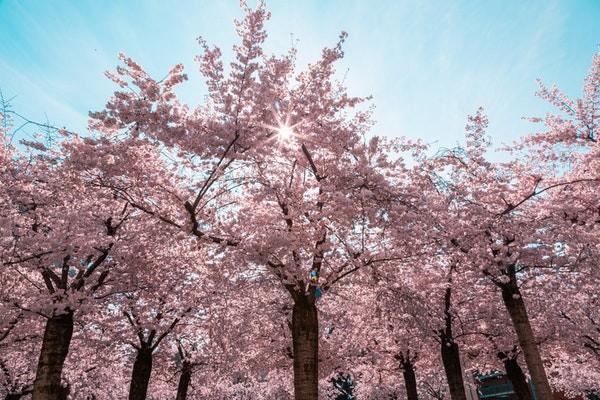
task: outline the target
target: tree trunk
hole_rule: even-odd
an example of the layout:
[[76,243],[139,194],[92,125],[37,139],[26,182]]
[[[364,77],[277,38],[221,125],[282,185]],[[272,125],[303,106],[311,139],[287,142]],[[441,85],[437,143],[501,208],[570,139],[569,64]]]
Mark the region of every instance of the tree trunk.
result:
[[538,400],[552,400],[553,396],[536,341],[527,313],[524,301],[519,289],[514,280],[509,283],[502,286],[502,295],[505,306],[510,316],[531,377],[536,393]]
[[20,400],[24,395],[25,394],[19,393],[9,393],[5,396],[5,400]]
[[176,400],[185,400],[187,396],[188,389],[191,378],[192,371],[191,364],[187,361],[183,361],[182,371],[180,377],[177,391]]
[[293,357],[294,379],[294,386],[295,400],[318,400],[318,313],[312,296],[298,295],[295,299],[292,318]]
[[506,374],[512,385],[516,395],[519,400],[532,400],[530,389],[525,376],[520,366],[519,365],[516,357],[504,357],[503,360],[505,368]]
[[464,385],[462,369],[460,359],[460,353],[458,345],[454,340],[453,329],[453,321],[451,295],[452,297],[452,280],[450,275],[448,280],[449,284],[445,291],[444,300],[444,315],[445,327],[440,332],[441,355],[448,383],[451,400],[466,400],[466,395]]
[[460,354],[458,344],[452,340],[449,340],[442,336],[441,345],[441,354],[449,388],[450,396],[452,400],[466,400],[465,390],[461,364],[460,359]]
[[26,394],[20,393],[9,393],[5,396],[5,400],[20,400]]
[[152,369],[152,349],[144,343],[139,349],[138,347],[137,355],[134,363],[129,393],[129,400],[145,400]]
[[63,366],[68,353],[73,331],[73,313],[69,312],[65,314],[53,316],[47,320],[42,345],[41,351],[37,367],[33,388],[32,400],[59,400],[66,399],[68,392],[68,387],[61,386],[61,378]]
[[415,371],[413,366],[411,362],[402,363],[402,367],[405,386],[407,394],[407,400],[418,400],[417,384],[416,379]]

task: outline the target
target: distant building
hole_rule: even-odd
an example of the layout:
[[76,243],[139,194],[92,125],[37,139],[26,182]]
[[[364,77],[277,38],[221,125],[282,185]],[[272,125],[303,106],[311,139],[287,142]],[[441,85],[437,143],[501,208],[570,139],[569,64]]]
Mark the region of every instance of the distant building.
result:
[[[507,376],[501,372],[497,371],[486,374],[478,374],[474,376],[474,381],[477,388],[477,394],[480,400],[518,400],[511,383]],[[535,389],[534,391],[531,381],[529,381],[530,390],[532,393],[532,398],[536,400]]]

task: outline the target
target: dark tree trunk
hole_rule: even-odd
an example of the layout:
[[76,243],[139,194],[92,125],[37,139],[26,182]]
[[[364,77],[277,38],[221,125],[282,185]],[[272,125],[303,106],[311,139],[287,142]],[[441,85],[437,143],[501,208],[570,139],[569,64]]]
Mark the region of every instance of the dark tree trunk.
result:
[[134,363],[129,393],[129,400],[145,400],[152,369],[152,349],[147,345],[143,344],[139,349],[138,347],[137,355]]
[[318,400],[318,312],[312,295],[308,296],[301,294],[295,297],[292,319],[294,385],[295,400]]
[[511,319],[530,374],[533,382],[538,400],[552,400],[553,396],[532,328],[529,320],[524,301],[513,276],[510,283],[501,285],[503,301]]
[[407,395],[407,400],[418,400],[417,384],[416,380],[416,376],[413,364],[409,361],[401,364]]
[[519,400],[532,400],[530,389],[525,376],[520,366],[519,365],[516,357],[501,357],[504,363],[506,374],[512,385],[516,395]]
[[43,339],[42,346],[35,377],[33,388],[32,400],[61,400],[66,399],[69,389],[61,385],[61,378],[64,362],[68,354],[70,344],[73,332],[73,312],[67,313],[51,317],[47,320]]
[[17,392],[7,393],[5,397],[5,400],[19,400],[24,397],[30,394],[32,394],[32,386],[28,386],[24,388],[22,388],[20,392]]
[[188,389],[191,378],[192,373],[192,369],[191,364],[187,361],[183,361],[182,371],[180,377],[177,391],[176,400],[185,400],[187,396]]
[[449,388],[450,396],[452,400],[466,400],[466,397],[461,364],[460,359],[460,353],[458,345],[455,341],[442,338],[441,345],[441,354]]
[[9,393],[5,396],[5,400],[19,400],[27,394],[23,393]]
[[[441,330],[439,335],[441,348],[441,355],[447,379],[451,400],[466,400],[466,396],[460,359],[460,353],[458,344],[454,341],[453,326],[453,317],[451,309],[452,307],[451,299],[452,293],[452,287],[450,284],[446,289],[444,297],[444,317],[445,327]],[[452,280],[450,275],[449,282],[451,284]]]

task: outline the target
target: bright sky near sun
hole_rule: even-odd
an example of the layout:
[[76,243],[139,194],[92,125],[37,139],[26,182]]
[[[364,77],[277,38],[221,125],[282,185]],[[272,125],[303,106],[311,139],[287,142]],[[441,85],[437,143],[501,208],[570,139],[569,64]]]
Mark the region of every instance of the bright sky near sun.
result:
[[[600,0],[528,1],[430,1],[270,0],[267,4],[273,16],[268,23],[267,52],[284,53],[294,40],[298,40],[299,67],[318,58],[322,47],[334,45],[341,30],[349,32],[340,73],[354,95],[374,95],[377,123],[373,131],[385,135],[419,137],[442,146],[454,146],[462,137],[467,114],[482,106],[486,109],[495,143],[509,142],[534,128],[520,117],[544,114],[549,108],[535,96],[537,77],[549,84],[557,83],[571,96],[579,93],[592,56],[600,43]],[[195,38],[200,36],[221,47],[226,55],[235,40],[233,20],[241,14],[236,0],[184,1],[0,0],[0,87],[5,97],[17,96],[12,101],[15,110],[37,120],[49,119],[53,124],[80,131],[85,129],[88,110],[99,110],[116,88],[102,73],[117,66],[117,52],[125,52],[159,80],[175,63],[184,62],[190,79],[179,92],[186,101],[196,104],[202,101],[205,91],[193,57],[200,52]]]

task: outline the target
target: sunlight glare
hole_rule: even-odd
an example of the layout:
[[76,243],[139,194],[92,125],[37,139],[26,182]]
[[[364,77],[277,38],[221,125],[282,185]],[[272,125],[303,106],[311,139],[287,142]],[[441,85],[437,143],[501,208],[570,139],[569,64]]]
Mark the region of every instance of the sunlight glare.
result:
[[284,124],[280,126],[277,130],[278,136],[279,134],[280,139],[284,140],[288,140],[292,138],[294,135],[293,127]]

